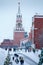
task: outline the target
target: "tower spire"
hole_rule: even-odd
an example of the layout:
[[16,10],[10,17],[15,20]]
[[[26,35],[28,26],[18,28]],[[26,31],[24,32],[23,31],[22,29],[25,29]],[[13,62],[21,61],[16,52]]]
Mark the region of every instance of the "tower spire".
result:
[[20,9],[20,0],[18,3],[18,11],[16,21],[16,29],[14,30],[19,31],[24,31],[23,27],[22,26],[22,15]]
[[18,14],[20,14],[20,2],[18,2]]

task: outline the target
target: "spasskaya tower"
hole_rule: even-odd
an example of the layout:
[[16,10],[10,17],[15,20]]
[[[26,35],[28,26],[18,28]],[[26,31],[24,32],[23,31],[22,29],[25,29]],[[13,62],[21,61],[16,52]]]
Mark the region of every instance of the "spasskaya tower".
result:
[[20,40],[24,38],[24,31],[25,33],[22,23],[22,15],[20,9],[20,2],[18,2],[18,12],[16,18],[16,26],[14,30],[14,45],[20,46]]

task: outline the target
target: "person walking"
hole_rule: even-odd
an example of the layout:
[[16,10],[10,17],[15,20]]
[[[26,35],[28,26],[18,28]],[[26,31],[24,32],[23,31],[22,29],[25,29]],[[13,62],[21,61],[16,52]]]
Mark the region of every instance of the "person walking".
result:
[[19,59],[17,57],[15,60],[16,64],[20,63],[19,62]]
[[24,65],[24,61],[23,57],[20,57],[20,64],[23,65]]

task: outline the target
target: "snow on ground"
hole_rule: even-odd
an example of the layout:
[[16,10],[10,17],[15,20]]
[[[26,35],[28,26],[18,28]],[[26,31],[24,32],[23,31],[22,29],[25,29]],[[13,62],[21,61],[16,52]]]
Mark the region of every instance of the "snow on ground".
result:
[[[33,53],[33,51],[29,52],[25,52],[25,50],[16,50],[18,51],[13,52],[15,51],[10,51],[11,56],[13,57],[14,53],[21,53],[25,55],[30,58],[37,63],[39,62],[39,57],[37,56],[41,53],[40,49],[38,52]],[[6,57],[7,57],[8,49],[7,51],[5,50],[0,48],[0,65],[3,65]]]
[[[7,57],[8,51],[7,49],[7,51],[1,48],[0,49],[0,65],[4,65],[5,58]],[[22,52],[20,50],[17,52],[18,51],[14,52],[10,51],[11,57],[11,59],[12,65],[20,65],[20,61],[19,64],[16,64],[15,61],[12,60],[12,57],[14,57],[14,53],[20,53]],[[30,65],[28,63],[24,62],[24,65],[27,64],[25,65]]]
[[[18,64],[14,61],[16,60],[12,61],[12,65],[17,65],[21,65],[20,62]],[[24,59],[24,65],[31,65],[26,62],[25,61]]]
[[3,65],[6,57],[7,55],[7,51],[5,51],[5,50],[0,48],[0,65]]
[[38,52],[37,50],[34,54],[33,51],[29,52],[23,52],[22,50],[21,54],[22,53],[30,58],[37,63],[39,62],[39,54],[41,53],[40,49]]
[[37,63],[39,62],[39,55],[41,52],[41,50],[39,50],[34,53],[32,52],[34,51],[28,52],[29,51],[25,52],[25,50],[18,50],[15,52],[11,52],[11,54],[17,53],[21,53],[25,55],[30,58]]

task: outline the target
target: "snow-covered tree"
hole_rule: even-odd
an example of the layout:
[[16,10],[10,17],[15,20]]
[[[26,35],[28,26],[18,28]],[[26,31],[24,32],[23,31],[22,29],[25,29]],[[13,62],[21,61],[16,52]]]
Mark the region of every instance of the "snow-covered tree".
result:
[[42,48],[40,57],[38,65],[42,65],[43,63],[43,48]]

